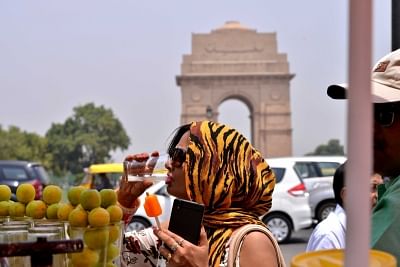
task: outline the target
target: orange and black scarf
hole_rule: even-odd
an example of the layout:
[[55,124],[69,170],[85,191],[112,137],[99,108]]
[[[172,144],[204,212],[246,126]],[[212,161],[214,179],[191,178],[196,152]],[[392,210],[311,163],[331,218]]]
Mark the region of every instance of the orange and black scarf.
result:
[[225,125],[209,121],[193,122],[190,128],[190,141],[185,165],[186,171],[186,188],[189,198],[193,201],[204,204],[206,208],[203,222],[206,229],[209,243],[209,266],[219,266],[227,242],[235,229],[248,223],[263,224],[259,217],[266,213],[272,206],[272,195],[275,184],[275,177],[269,166],[258,151],[254,149],[247,139],[237,131]]

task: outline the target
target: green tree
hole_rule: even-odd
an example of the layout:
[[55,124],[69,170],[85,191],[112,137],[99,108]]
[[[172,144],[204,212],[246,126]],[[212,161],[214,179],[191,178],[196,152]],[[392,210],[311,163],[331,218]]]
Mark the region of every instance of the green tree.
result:
[[341,144],[340,146],[340,141],[337,139],[330,139],[327,144],[323,144],[318,146],[315,150],[316,151],[308,153],[305,155],[344,155],[344,148]]
[[111,158],[110,152],[119,148],[123,150],[128,148],[130,141],[121,123],[114,115],[111,109],[108,109],[103,106],[96,107],[93,103],[89,103],[82,106],[78,106],[73,109],[74,114],[70,117],[62,124],[53,123],[51,127],[46,134],[49,143],[48,147],[53,156],[53,169],[56,174],[62,175],[69,171],[75,174],[82,173],[83,169],[91,164],[107,162]]
[[42,163],[45,167],[49,167],[51,163],[51,154],[47,150],[48,142],[46,138],[39,135],[35,133],[31,133],[21,130],[15,126],[10,126],[8,130],[3,129],[0,125],[0,159],[13,160],[21,160],[34,161]]

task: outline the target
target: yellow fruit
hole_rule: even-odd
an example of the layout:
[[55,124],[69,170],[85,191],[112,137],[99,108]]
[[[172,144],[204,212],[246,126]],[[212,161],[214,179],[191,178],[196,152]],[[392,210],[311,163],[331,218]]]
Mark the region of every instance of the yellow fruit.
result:
[[33,200],[34,200],[36,193],[34,186],[31,184],[20,184],[17,188],[16,192],[16,196],[18,201],[24,204],[27,204]]
[[103,227],[105,228],[87,228],[83,236],[84,243],[90,248],[93,249],[103,249],[107,247],[109,234],[108,227]]
[[58,208],[57,215],[58,219],[60,220],[67,221],[70,213],[74,208],[71,204],[67,203],[60,203]]
[[106,208],[111,205],[115,205],[117,201],[117,196],[116,192],[112,189],[103,189],[100,191],[101,199],[101,207]]
[[88,218],[89,225],[93,227],[100,227],[107,226],[110,222],[110,216],[109,212],[105,209],[100,207],[92,209],[89,213]]
[[120,251],[118,247],[119,246],[115,246],[117,245],[111,243],[111,244],[108,245],[107,252],[107,261],[110,261],[114,259],[119,256]]
[[27,204],[26,209],[25,211],[27,216],[32,218],[35,219],[40,219],[44,218],[46,214],[47,206],[44,201],[40,200],[33,200]]
[[85,247],[82,252],[76,253],[72,253],[71,260],[72,263],[74,267],[94,267],[97,263],[99,259],[99,253],[89,248]]
[[16,217],[21,217],[25,216],[25,212],[26,208],[25,204],[18,202],[14,202],[10,204],[9,209],[9,214],[10,216],[15,218]]
[[8,216],[9,214],[9,207],[11,203],[12,202],[6,201],[0,201],[0,216]]
[[123,236],[122,235],[122,234],[120,225],[116,224],[113,224],[109,226],[109,243],[112,243],[116,241]]
[[5,185],[0,185],[0,201],[6,201],[10,200],[11,196],[11,188],[10,190],[9,186]]
[[117,205],[110,205],[112,206],[108,206],[107,211],[109,212],[110,216],[110,222],[112,223],[121,221],[123,216],[123,212],[121,208]]
[[59,186],[53,185],[49,185],[45,187],[43,191],[43,195],[42,198],[45,203],[50,205],[51,204],[57,203],[61,201],[62,195],[62,190]]
[[58,209],[60,205],[59,203],[56,203],[49,205],[46,212],[46,218],[49,219],[58,219],[58,214],[57,216],[58,210]]
[[86,190],[87,189],[81,186],[72,186],[68,191],[67,196],[70,203],[74,206],[78,205],[80,202],[80,196],[82,192]]
[[85,210],[91,210],[100,206],[101,202],[101,198],[100,194],[97,190],[93,189],[89,189],[82,192],[80,196],[80,203]]
[[75,227],[86,227],[88,224],[88,216],[87,211],[81,208],[76,208],[70,212],[68,219],[70,226]]

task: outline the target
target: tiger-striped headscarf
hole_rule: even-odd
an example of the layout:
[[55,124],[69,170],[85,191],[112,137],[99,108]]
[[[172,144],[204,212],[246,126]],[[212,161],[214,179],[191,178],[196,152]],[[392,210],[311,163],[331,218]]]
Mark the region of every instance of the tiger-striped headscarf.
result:
[[263,224],[259,217],[264,214],[270,209],[272,202],[272,195],[275,184],[275,177],[269,166],[258,151],[254,149],[244,136],[234,129],[222,124],[208,121],[192,122],[190,129],[190,141],[188,146],[185,166],[186,170],[186,190],[190,199],[205,205],[204,225],[206,229],[209,243],[209,266],[219,266],[226,244],[234,229],[249,223]]

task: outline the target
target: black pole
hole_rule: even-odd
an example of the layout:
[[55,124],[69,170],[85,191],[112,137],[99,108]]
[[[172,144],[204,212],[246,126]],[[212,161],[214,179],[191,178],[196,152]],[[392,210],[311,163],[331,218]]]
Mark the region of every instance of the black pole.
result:
[[396,50],[400,48],[400,0],[392,0],[392,51]]

